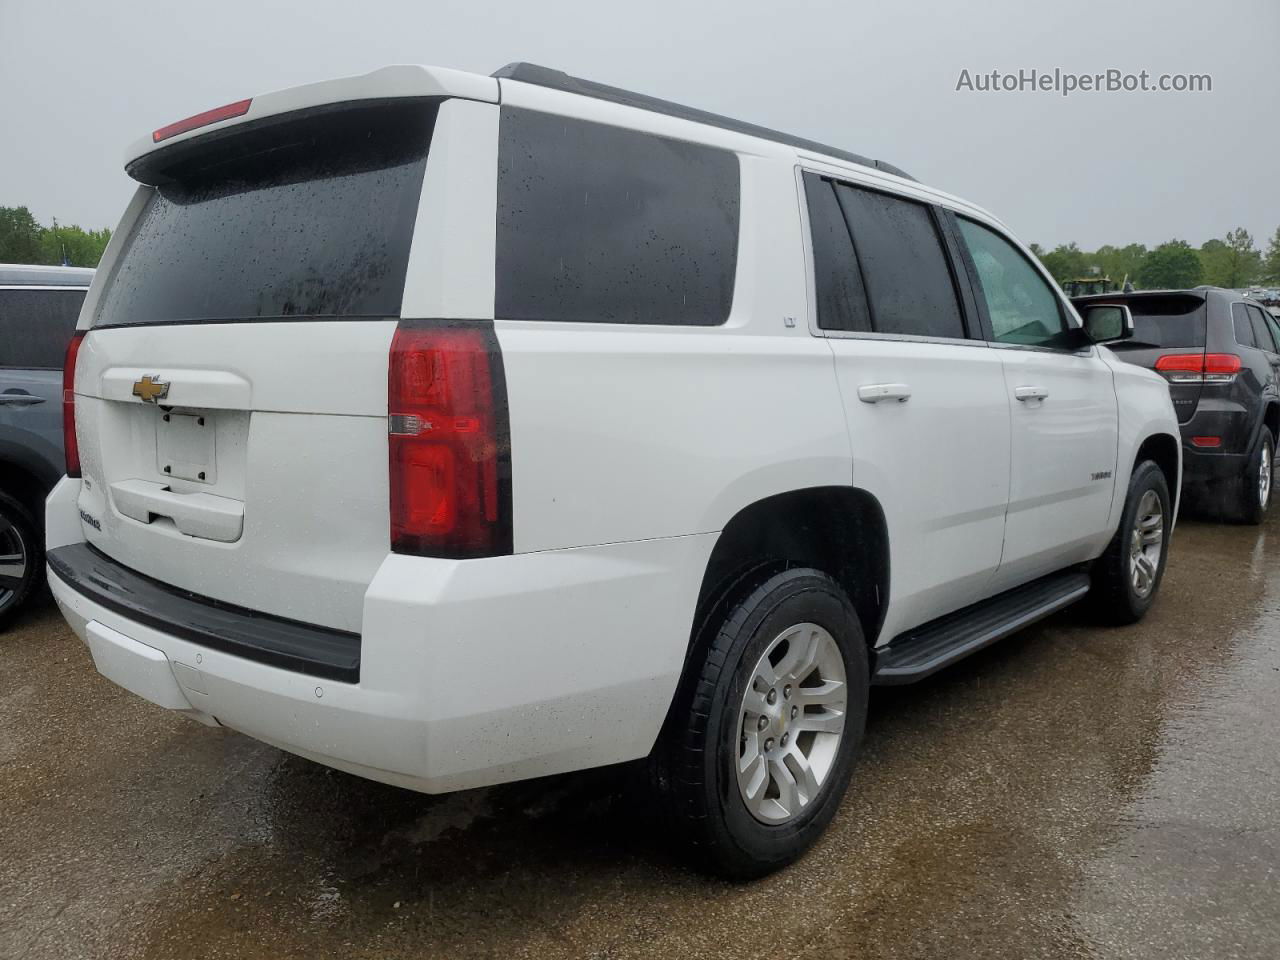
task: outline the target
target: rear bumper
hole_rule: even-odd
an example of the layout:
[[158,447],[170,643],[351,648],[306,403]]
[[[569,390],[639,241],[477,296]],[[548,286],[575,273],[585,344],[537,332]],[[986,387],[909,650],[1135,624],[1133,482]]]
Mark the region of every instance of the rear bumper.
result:
[[210,648],[319,678],[355,683],[359,680],[360,637],[356,634],[310,625],[259,613],[192,594],[127,568],[84,542],[55,548],[47,552],[48,568],[63,584],[85,598],[128,619]]
[[[347,682],[248,657],[244,649],[213,645],[194,632],[190,618],[165,620],[149,601],[131,610],[100,589],[76,584],[73,575],[51,563],[48,582],[71,628],[88,644],[99,673],[142,697],[205,722],[221,724],[305,757],[366,777],[426,792],[443,792],[635,759],[646,755],[654,743],[682,670],[697,592],[716,535],[702,535],[465,561],[389,555],[365,595],[357,681]],[[50,530],[70,530],[79,481],[64,479],[48,500]],[[262,626],[250,611],[242,611],[245,637]]]
[[[1209,484],[1240,475],[1255,438],[1257,416],[1241,405],[1231,401],[1203,398],[1191,420],[1180,425],[1183,447],[1184,482],[1192,486]],[[1221,444],[1218,448],[1197,446],[1192,439],[1196,437],[1218,437]]]
[[1248,456],[1243,453],[1226,453],[1198,448],[1185,441],[1183,448],[1184,478],[1185,483],[1191,486],[1203,486],[1242,475]]

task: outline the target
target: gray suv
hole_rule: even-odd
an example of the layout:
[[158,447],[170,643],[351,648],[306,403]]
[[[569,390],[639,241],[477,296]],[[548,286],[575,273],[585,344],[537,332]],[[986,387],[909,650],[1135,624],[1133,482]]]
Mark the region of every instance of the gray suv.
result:
[[43,501],[64,471],[62,389],[64,356],[94,271],[86,268],[15,265],[0,265],[0,628],[43,578]]

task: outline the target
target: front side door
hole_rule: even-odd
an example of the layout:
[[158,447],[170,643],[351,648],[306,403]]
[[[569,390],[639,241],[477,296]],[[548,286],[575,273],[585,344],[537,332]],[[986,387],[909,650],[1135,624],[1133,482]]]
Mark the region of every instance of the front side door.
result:
[[1000,558],[1009,479],[1009,413],[999,352],[971,335],[936,213],[925,204],[805,173],[805,189],[811,229],[818,322],[832,349],[852,447],[854,485],[871,491],[881,503],[890,532],[891,603],[881,637],[885,638],[985,597]]
[[989,227],[959,216],[955,221],[975,283],[993,351],[1001,358],[1004,383],[1011,411],[1011,470],[1003,554],[993,587],[1000,591],[1097,555],[1106,546],[1113,525],[1111,511],[1117,469],[1118,415],[1112,371],[1093,345],[1082,349],[1071,341],[1064,304],[1047,279],[1009,239]]

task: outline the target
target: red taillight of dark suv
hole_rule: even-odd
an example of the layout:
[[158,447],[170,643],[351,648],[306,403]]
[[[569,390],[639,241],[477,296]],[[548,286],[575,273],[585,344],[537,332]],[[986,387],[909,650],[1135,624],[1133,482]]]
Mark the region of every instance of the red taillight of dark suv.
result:
[[77,332],[71,339],[67,348],[64,365],[62,399],[63,431],[66,471],[68,477],[78,478],[82,475],[76,434],[74,385],[76,364],[80,347],[85,336],[85,332]]
[[389,362],[389,477],[392,550],[398,553],[458,558],[506,555],[512,551],[509,423],[501,353],[491,324],[480,321],[415,323],[402,321],[393,338]]
[[1229,383],[1242,368],[1241,357],[1232,354],[1196,353],[1185,354],[1167,354],[1159,357],[1155,365],[1156,371],[1161,373],[1173,383]]

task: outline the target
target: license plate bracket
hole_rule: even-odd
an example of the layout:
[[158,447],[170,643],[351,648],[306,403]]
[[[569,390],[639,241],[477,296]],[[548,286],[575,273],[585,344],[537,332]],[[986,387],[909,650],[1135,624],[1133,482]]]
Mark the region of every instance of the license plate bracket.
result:
[[157,469],[161,475],[202,483],[214,484],[217,480],[214,419],[208,414],[189,414],[167,413],[159,417],[157,425]]

